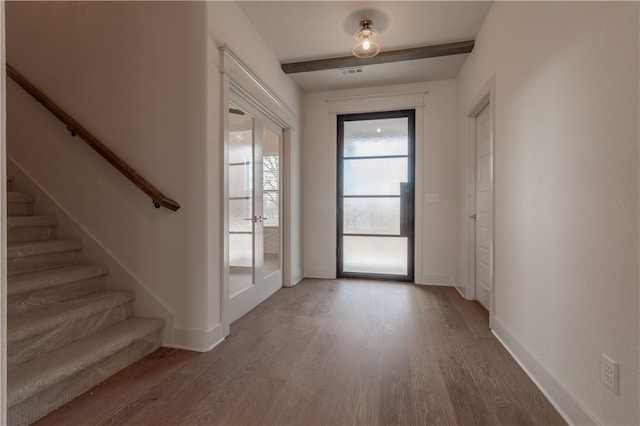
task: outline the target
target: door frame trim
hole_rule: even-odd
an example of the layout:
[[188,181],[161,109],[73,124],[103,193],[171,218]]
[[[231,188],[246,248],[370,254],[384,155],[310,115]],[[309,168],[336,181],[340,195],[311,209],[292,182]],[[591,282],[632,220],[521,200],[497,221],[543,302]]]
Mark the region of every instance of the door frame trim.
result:
[[[417,131],[416,124],[417,108],[403,108],[391,110],[340,114],[336,114],[336,145],[337,149],[336,156],[336,251],[336,278],[358,278],[392,280],[399,280],[411,282],[415,282],[416,230],[416,189],[417,183],[416,162],[416,137]],[[409,199],[413,214],[410,220],[410,229],[407,258],[407,276],[388,274],[366,273],[344,272],[342,267],[341,238],[343,234],[343,225],[342,221],[343,211],[343,206],[341,186],[343,182],[343,166],[344,161],[342,149],[341,130],[345,121],[371,120],[408,117],[408,134],[410,142],[408,149],[408,172],[412,187],[413,193]]]
[[[220,111],[222,125],[220,139],[222,143],[219,151],[222,164],[219,163],[222,176],[222,188],[215,188],[214,192],[208,191],[208,197],[217,200],[222,193],[222,214],[219,220],[219,231],[222,235],[220,247],[207,244],[207,257],[215,258],[222,254],[222,267],[217,270],[209,269],[208,283],[217,281],[222,283],[219,294],[220,312],[219,320],[222,324],[223,337],[230,335],[229,298],[228,208],[227,204],[229,171],[228,166],[228,118],[227,107],[232,98],[232,93],[252,105],[269,119],[282,128],[281,169],[281,217],[282,233],[281,238],[282,274],[283,286],[292,286],[291,266],[292,256],[290,237],[292,230],[292,226],[290,214],[291,200],[291,133],[298,117],[267,85],[260,80],[246,64],[225,44],[219,45],[222,100]],[[209,295],[210,300],[214,299],[213,295]]]
[[495,151],[495,73],[487,81],[465,115],[465,182],[466,204],[463,210],[465,227],[464,250],[467,254],[465,259],[467,274],[463,279],[464,289],[457,288],[465,298],[471,300],[476,300],[475,281],[475,264],[476,260],[475,245],[475,220],[470,218],[476,211],[476,198],[475,135],[475,119],[485,107],[489,107],[490,182],[491,231],[490,236],[490,292],[489,305],[490,329],[495,312],[495,282],[494,278],[495,264],[495,171],[494,167]]
[[[415,156],[416,160],[415,169],[415,194],[423,194],[424,167],[424,145],[429,143],[431,135],[424,128],[429,109],[429,91],[425,88],[417,91],[403,92],[371,92],[366,95],[361,95],[341,97],[329,97],[325,99],[327,109],[326,111],[330,118],[330,129],[336,129],[337,123],[337,115],[343,114],[386,111],[392,110],[415,109],[415,129],[416,135]],[[423,272],[422,262],[423,250],[423,226],[424,196],[416,195],[415,201],[415,234],[417,238],[414,245],[414,282],[420,284],[426,284],[430,282],[432,275],[426,276]],[[334,278],[337,276],[336,261],[327,264],[326,269],[320,271],[320,276],[328,275]],[[336,232],[332,232],[331,237],[331,244],[328,248],[327,258],[334,259],[337,245]],[[338,200],[335,191],[337,186],[334,181],[331,187],[333,203]],[[329,219],[334,230],[337,225],[333,214]],[[333,165],[337,164],[337,160],[334,156]],[[332,153],[337,156],[337,149]],[[334,169],[333,177],[337,175]]]

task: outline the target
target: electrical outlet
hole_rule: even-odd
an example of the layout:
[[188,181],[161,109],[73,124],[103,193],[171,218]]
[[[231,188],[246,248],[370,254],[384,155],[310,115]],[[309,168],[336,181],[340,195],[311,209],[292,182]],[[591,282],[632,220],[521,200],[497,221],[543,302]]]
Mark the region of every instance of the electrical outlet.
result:
[[606,355],[602,353],[602,381],[610,390],[616,394],[618,394],[618,363]]

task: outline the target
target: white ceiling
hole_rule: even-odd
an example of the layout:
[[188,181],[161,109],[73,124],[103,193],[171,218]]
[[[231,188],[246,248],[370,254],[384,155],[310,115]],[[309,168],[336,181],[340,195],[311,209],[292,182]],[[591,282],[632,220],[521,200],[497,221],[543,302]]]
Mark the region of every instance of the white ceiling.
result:
[[[491,1],[393,1],[389,2],[351,1],[239,1],[240,7],[282,63],[351,55],[352,37],[362,19],[371,19],[382,40],[382,51],[392,50],[461,41],[474,39],[491,5]],[[303,91],[328,90],[455,78],[467,54],[444,57],[366,66],[361,73],[345,75],[337,69],[294,74],[290,74]]]

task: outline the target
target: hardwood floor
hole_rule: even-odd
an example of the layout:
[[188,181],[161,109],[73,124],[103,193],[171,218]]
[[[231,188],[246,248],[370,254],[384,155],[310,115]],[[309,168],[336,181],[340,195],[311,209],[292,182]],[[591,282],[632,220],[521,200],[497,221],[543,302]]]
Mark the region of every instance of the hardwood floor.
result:
[[254,424],[277,425],[425,425],[429,424],[454,425],[559,425],[565,422],[490,332],[487,313],[477,303],[463,300],[453,288],[419,286],[403,283],[354,280],[322,280],[306,279],[295,287],[283,289],[232,325],[230,337],[209,353],[199,353],[162,348],[41,420],[37,425],[241,425]]

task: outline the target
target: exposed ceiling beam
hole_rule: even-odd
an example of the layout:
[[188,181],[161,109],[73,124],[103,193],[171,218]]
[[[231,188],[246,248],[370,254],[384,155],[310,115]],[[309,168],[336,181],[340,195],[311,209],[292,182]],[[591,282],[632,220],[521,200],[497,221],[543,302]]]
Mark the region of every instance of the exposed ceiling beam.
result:
[[333,58],[287,63],[281,65],[282,70],[287,74],[355,67],[369,65],[412,60],[419,59],[468,53],[472,51],[474,46],[474,40],[436,45],[404,49],[379,53],[378,55],[372,58],[363,59],[352,56]]

